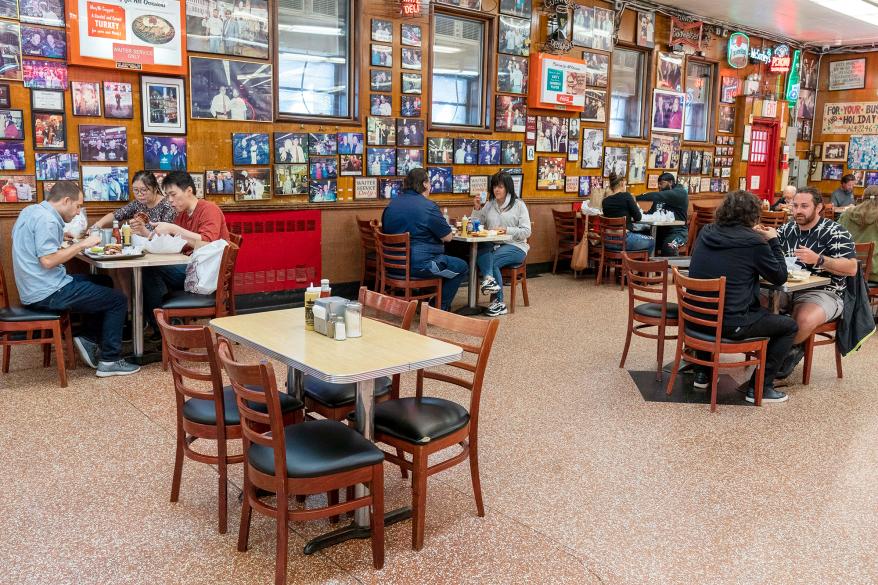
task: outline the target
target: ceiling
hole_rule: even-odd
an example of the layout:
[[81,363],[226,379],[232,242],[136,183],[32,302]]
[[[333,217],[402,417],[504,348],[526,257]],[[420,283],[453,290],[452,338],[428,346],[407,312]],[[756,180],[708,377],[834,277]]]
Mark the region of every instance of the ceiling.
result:
[[[821,45],[844,45],[878,43],[878,26],[845,15],[808,0],[675,0],[673,4],[664,1],[660,2],[691,14],[754,28],[800,42]],[[878,15],[878,5],[873,11]]]

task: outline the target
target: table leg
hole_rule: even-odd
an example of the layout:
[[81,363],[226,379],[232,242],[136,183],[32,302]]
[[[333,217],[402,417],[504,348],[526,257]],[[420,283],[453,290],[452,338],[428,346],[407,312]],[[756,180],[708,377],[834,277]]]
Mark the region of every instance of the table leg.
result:
[[132,303],[133,304],[132,311],[133,347],[135,359],[138,360],[143,357],[144,349],[143,301],[142,278],[142,268],[138,266],[132,267],[132,292],[133,296]]
[[478,251],[478,242],[472,242],[470,246],[469,271],[468,301],[467,306],[454,311],[459,314],[470,316],[481,314],[477,304],[477,294],[478,278],[476,262]]
[[770,311],[774,314],[780,314],[780,295],[778,289],[768,289],[768,302]]
[[304,391],[304,375],[302,371],[289,367],[287,377],[287,393],[301,401],[303,401]]

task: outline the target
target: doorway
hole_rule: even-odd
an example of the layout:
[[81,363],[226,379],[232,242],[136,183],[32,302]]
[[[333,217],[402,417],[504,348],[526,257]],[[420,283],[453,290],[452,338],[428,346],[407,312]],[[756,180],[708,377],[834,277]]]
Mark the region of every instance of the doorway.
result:
[[778,128],[777,122],[772,120],[755,120],[751,129],[751,137],[749,159],[747,167],[747,189],[761,199],[772,201],[774,197],[777,164]]

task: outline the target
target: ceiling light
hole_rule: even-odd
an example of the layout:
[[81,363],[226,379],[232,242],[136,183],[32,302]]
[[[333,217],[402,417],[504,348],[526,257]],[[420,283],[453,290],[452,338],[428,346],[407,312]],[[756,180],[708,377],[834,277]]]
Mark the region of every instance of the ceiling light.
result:
[[868,0],[811,0],[811,2],[840,13],[855,19],[863,21],[874,25],[878,25],[878,5]]

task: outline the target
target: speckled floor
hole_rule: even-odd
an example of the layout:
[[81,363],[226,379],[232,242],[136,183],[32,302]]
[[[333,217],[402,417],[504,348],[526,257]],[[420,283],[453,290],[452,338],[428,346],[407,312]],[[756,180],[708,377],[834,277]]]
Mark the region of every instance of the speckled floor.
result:
[[[705,405],[644,402],[627,373],[617,368],[624,333],[625,293],[562,275],[531,279],[531,305],[503,318],[485,384],[480,435],[486,518],[476,517],[466,464],[430,478],[425,549],[417,554],[410,550],[410,522],[388,528],[385,569],[372,570],[367,541],[355,541],[305,558],[300,551],[305,539],[328,529],[326,522],[292,525],[288,583],[472,583],[865,584],[878,582],[878,413],[875,339],[856,355],[844,360],[845,379],[835,379],[830,350],[819,348],[811,386],[791,385],[789,403],[762,407],[724,405],[712,416]],[[273,522],[254,513],[250,552],[236,553],[240,466],[231,473],[229,534],[216,533],[215,470],[186,461],[180,503],[168,503],[174,448],[174,406],[170,377],[153,364],[136,377],[100,380],[83,366],[72,373],[70,388],[58,389],[55,369],[41,369],[32,349],[16,349],[10,374],[0,376],[0,462],[0,584],[271,583],[275,544]],[[388,467],[386,493],[388,510],[408,502],[408,486]],[[627,367],[653,368],[653,342],[635,339]],[[463,394],[438,393],[462,401]]]

